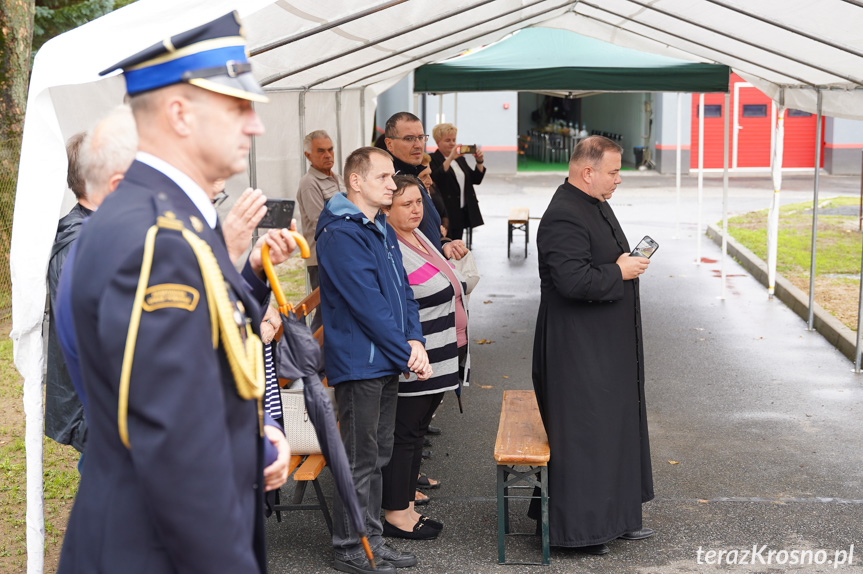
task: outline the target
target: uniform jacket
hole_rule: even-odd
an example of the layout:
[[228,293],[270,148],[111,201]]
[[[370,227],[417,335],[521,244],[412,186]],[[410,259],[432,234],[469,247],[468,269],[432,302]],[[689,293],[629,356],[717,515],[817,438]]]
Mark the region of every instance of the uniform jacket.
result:
[[56,295],[61,271],[67,256],[74,242],[78,237],[81,227],[92,211],[77,203],[59,222],[48,268],[49,306],[49,325],[46,378],[45,417],[45,434],[59,443],[72,445],[78,452],[83,452],[86,440],[87,430],[83,406],[76,392],[59,345],[55,324]]
[[156,222],[157,203],[168,204],[175,216],[211,246],[225,280],[238,327],[243,333],[247,320],[257,334],[261,318],[259,306],[234,268],[223,244],[185,193],[162,173],[136,160],[117,189],[91,218],[79,238],[71,291],[74,321],[86,391],[90,431],[82,478],[67,529],[58,573],[266,572],[263,512],[263,452],[256,401],[239,397],[221,342],[213,349],[207,297],[198,263],[190,246],[176,230],[160,230],[156,236],[153,262],[132,365],[128,402],[129,450],[122,444],[118,430],[118,386],[132,307],[141,270],[146,232]]
[[337,384],[344,381],[362,380],[408,372],[407,363],[411,352],[408,340],[424,341],[419,321],[419,309],[409,285],[395,231],[388,225],[382,213],[372,222],[343,194],[336,194],[326,205],[318,222],[317,239],[321,301],[324,329],[325,368],[329,384]]

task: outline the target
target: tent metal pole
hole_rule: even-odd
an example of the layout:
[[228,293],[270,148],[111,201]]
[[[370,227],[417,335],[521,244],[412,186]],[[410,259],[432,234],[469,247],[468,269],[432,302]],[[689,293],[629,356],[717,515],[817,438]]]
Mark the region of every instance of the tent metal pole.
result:
[[338,142],[336,147],[337,155],[337,160],[336,167],[340,172],[343,165],[342,144],[342,126],[341,119],[342,89],[336,92],[336,131]]
[[413,101],[413,107],[412,112],[414,115],[419,116],[419,94],[415,92],[414,94]]
[[854,352],[854,372],[860,374],[860,361],[861,343],[863,343],[863,254],[860,255],[860,293],[857,297],[857,346]]
[[255,49],[250,51],[250,56],[255,56],[289,44],[315,35],[348,23],[352,22],[370,15],[402,4],[409,0],[391,0],[377,6],[334,20],[292,36],[277,41]]
[[677,93],[677,100],[676,147],[676,230],[675,239],[680,239],[681,202],[681,161],[682,129],[681,125],[682,115],[682,93]]
[[743,39],[739,37],[683,17],[649,4],[636,0],[626,0],[643,8],[657,12],[671,18],[724,37],[796,63],[834,76],[846,80],[851,83],[859,85],[863,85],[863,81],[859,79],[853,78],[809,62],[792,57],[786,53],[768,48],[761,44]]
[[860,374],[861,372],[861,348],[863,341],[863,252],[861,255],[861,266],[860,289],[858,297],[858,315],[856,336],[855,365],[854,372]]
[[818,37],[767,18],[754,14],[748,12],[740,8],[725,3],[718,0],[706,0],[706,1],[721,7],[767,24],[808,39],[863,58],[863,52],[854,49],[850,47],[841,45],[830,41],[823,37]]
[[[759,63],[703,43],[698,42],[689,37],[673,33],[669,31],[634,19],[612,11],[597,5],[581,0],[579,4],[587,6],[609,14],[617,18],[631,22],[649,29],[684,41],[712,52],[717,53],[785,77],[793,79],[804,85],[809,86],[814,89],[816,86],[812,83],[796,76],[767,67]],[[576,13],[580,17],[595,20],[603,24],[617,28],[658,43],[662,43],[654,37],[651,37],[622,27],[621,25],[581,13]],[[760,74],[755,74],[762,78]]]
[[260,85],[265,86],[281,80],[288,77],[331,62],[338,59],[404,35],[417,30],[440,22],[458,15],[462,15],[466,12],[490,3],[496,0],[483,0],[472,5],[446,13],[441,16],[429,21],[402,29],[383,37],[366,42],[361,45],[339,53],[321,60],[316,61],[298,68],[271,76],[262,80]]
[[724,96],[725,119],[724,124],[723,151],[723,188],[722,211],[722,244],[721,269],[721,291],[720,298],[725,301],[726,295],[726,270],[727,248],[728,222],[728,209],[729,177],[728,173],[729,163],[730,99],[730,93],[726,92]]
[[814,190],[812,224],[811,253],[810,268],[809,299],[808,330],[814,330],[814,288],[816,257],[816,248],[818,204],[821,146],[822,106],[822,101],[823,95],[821,90],[817,90],[817,115],[816,138],[816,146],[814,176]]
[[697,215],[696,240],[696,265],[700,265],[701,261],[701,233],[702,219],[703,185],[704,155],[704,93],[699,93],[698,134],[699,143],[698,160],[698,172]]
[[366,139],[366,125],[365,102],[365,94],[366,88],[362,87],[360,94],[360,120],[361,142],[361,146],[365,146],[370,144]]
[[454,100],[454,108],[453,121],[452,123],[457,126],[458,125],[457,120],[458,122],[458,92],[454,92],[453,94]]
[[773,181],[774,194],[768,214],[767,237],[768,296],[770,300],[775,296],[775,283],[778,254],[778,232],[779,228],[782,169],[784,154],[784,124],[786,112],[785,103],[785,88],[781,87],[779,94],[779,108],[775,128],[773,157],[771,166]]
[[[567,6],[571,4],[572,0],[567,1],[536,13],[501,26],[458,41],[441,48],[438,48],[383,70],[378,71],[348,83],[343,87],[347,87],[386,73],[398,68],[410,65],[417,61],[475,40],[495,33],[510,27],[521,24]],[[466,30],[471,30],[486,23],[499,19],[504,16],[523,10],[536,4],[544,2],[545,0],[540,1],[505,12],[483,21],[474,23],[467,28],[448,34],[451,36]],[[390,55],[373,62],[367,63],[336,75],[318,81],[310,86],[314,86],[360,69],[368,67],[394,56]],[[428,41],[403,50],[397,55],[401,55],[416,48],[427,45]]]
[[[299,112],[299,135],[301,143],[304,139],[305,135],[305,113],[306,109],[305,102],[306,91],[304,91],[299,94],[298,104],[299,108],[298,112]],[[300,163],[300,171],[301,177],[306,174],[306,160],[302,149],[299,155]]]
[[443,113],[444,99],[442,92],[438,97],[438,108],[437,123],[444,123],[444,111]]

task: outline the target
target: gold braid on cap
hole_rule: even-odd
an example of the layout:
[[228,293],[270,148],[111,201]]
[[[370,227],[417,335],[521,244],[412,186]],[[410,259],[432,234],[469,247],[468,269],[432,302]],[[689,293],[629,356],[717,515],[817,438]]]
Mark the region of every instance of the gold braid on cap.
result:
[[150,228],[146,234],[143,261],[132,309],[121,371],[118,407],[118,429],[123,444],[130,449],[127,421],[129,388],[133,358],[144,300],[152,267],[155,239],[158,229],[169,229],[179,231],[190,246],[197,259],[202,275],[211,322],[212,344],[214,349],[218,348],[220,339],[231,370],[239,396],[247,400],[256,399],[260,435],[263,436],[263,415],[262,400],[265,384],[262,342],[247,322],[245,326],[246,336],[244,343],[234,319],[234,306],[230,301],[222,272],[210,247],[205,241],[189,230],[171,212],[157,218],[157,223]]

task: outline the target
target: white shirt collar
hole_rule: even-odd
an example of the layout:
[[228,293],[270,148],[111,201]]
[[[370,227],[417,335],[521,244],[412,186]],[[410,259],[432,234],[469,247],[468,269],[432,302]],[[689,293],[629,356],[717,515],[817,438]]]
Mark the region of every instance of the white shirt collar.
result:
[[217,212],[208,194],[186,174],[164,160],[146,152],[139,151],[135,154],[137,160],[164,174],[183,190],[202,215],[211,229],[215,228],[217,220]]

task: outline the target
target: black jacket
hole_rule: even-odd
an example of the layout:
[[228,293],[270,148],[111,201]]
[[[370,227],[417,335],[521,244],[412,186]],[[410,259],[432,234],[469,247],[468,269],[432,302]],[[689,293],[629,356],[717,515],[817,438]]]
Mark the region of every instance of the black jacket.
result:
[[[462,157],[456,159],[457,168],[451,164],[450,169],[445,171],[442,166],[446,159],[438,149],[431,156],[432,177],[438,190],[443,198],[449,218],[449,237],[453,239],[460,239],[464,228],[480,227],[484,222],[480,211],[474,186],[479,185],[484,177],[486,170],[480,171],[469,166],[466,159]],[[465,205],[463,210],[461,207],[461,190],[456,176],[452,169],[461,169],[465,175]]]
[[426,168],[421,165],[415,166],[404,162],[392,155],[392,157],[396,174],[411,175],[417,178],[417,182],[423,199],[424,214],[419,229],[431,242],[442,250],[442,246],[440,229],[441,223],[441,216],[435,207],[432,199],[422,183],[418,178],[418,174]]
[[45,434],[59,443],[70,445],[82,453],[87,437],[87,427],[81,402],[74,388],[66,366],[54,327],[53,304],[62,268],[73,242],[77,239],[84,222],[93,212],[77,203],[69,213],[59,221],[56,236],[48,266],[49,312],[45,415]]

